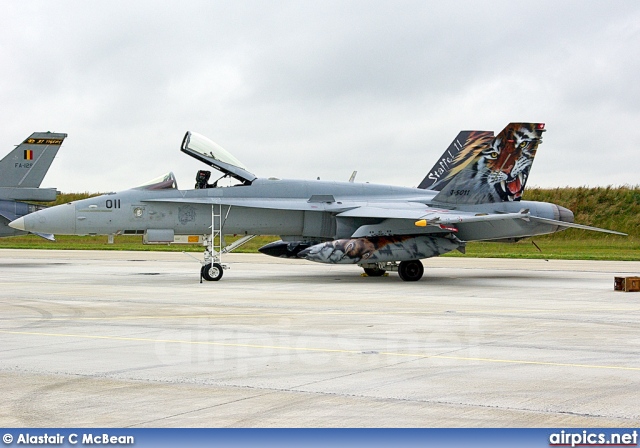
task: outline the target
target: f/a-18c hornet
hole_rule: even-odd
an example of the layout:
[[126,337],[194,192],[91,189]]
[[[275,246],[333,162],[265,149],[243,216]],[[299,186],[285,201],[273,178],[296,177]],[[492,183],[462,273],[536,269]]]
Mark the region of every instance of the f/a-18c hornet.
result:
[[[425,272],[421,260],[456,250],[463,252],[468,241],[495,241],[514,242],[523,238],[560,231],[570,227],[619,234],[613,231],[575,224],[572,211],[554,204],[521,200],[533,161],[545,127],[543,123],[511,123],[497,135],[486,131],[461,131],[416,189],[364,183],[291,180],[256,177],[237,159],[215,143],[197,133],[187,132],[181,146],[181,151],[217,169],[222,177],[210,184],[210,171],[198,171],[195,189],[180,190],[172,173],[133,189],[60,205],[19,218],[10,224],[14,228],[31,232],[82,235],[142,235],[146,243],[201,242],[206,247],[200,280],[219,280],[223,274],[221,256],[255,235],[279,235],[281,239],[258,249],[264,254],[278,257],[299,258],[322,263],[357,264],[370,276],[381,276],[387,271],[397,271],[403,281],[418,281]],[[225,247],[223,235],[243,235],[238,241]],[[232,186],[218,187],[222,178],[231,178]]]
[[[39,188],[58,151],[67,135],[62,133],[36,132],[31,135],[0,161],[0,237],[12,236],[24,234],[26,232],[7,226],[10,222],[28,214],[44,208],[44,207],[20,201],[31,201],[48,202],[55,201],[58,191],[54,188]],[[32,232],[48,239],[53,239],[53,235],[39,232]]]

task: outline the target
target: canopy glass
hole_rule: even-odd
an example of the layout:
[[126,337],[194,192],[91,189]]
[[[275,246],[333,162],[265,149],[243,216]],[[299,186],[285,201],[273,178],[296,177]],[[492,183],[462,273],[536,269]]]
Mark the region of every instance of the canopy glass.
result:
[[187,139],[185,140],[184,147],[207,157],[210,157],[214,159],[246,170],[246,166],[243,164],[231,154],[219,145],[202,135],[194,132],[190,132]]

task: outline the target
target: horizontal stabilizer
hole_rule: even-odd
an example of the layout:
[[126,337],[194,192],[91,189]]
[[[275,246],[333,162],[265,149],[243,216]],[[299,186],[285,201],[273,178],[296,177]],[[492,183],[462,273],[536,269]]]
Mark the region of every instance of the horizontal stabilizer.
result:
[[529,219],[540,222],[556,225],[562,227],[570,228],[574,228],[605,233],[613,234],[623,236],[629,236],[626,234],[621,232],[605,229],[589,226],[561,221],[533,216],[529,216]]
[[57,197],[57,192],[56,188],[34,188],[4,187],[0,187],[0,200],[34,201],[47,202],[55,201]]

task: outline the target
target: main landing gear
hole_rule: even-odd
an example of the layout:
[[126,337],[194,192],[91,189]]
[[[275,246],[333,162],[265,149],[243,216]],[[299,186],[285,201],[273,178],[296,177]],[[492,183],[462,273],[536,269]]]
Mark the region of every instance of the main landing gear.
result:
[[400,277],[403,281],[417,281],[421,279],[424,273],[424,268],[420,260],[413,260],[409,261],[404,261],[400,262],[398,269],[398,273]]
[[370,277],[379,277],[384,275],[388,271],[397,271],[400,277],[404,281],[417,281],[421,279],[424,273],[424,268],[422,262],[419,260],[408,260],[410,261],[378,263],[368,263],[359,265],[364,269],[365,274]]

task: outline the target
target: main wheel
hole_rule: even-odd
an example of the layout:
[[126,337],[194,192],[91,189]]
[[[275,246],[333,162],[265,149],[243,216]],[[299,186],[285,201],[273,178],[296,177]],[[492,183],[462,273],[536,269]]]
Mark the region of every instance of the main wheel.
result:
[[413,260],[409,261],[404,261],[400,262],[398,269],[398,273],[400,277],[403,281],[416,281],[420,280],[424,272],[424,268],[420,260]]
[[208,281],[217,281],[221,279],[223,275],[223,269],[221,265],[217,263],[210,263],[203,266],[201,270],[201,274],[204,279]]
[[384,269],[376,268],[363,268],[366,275],[370,277],[379,277],[384,275],[386,271]]

